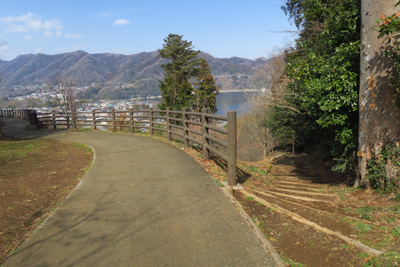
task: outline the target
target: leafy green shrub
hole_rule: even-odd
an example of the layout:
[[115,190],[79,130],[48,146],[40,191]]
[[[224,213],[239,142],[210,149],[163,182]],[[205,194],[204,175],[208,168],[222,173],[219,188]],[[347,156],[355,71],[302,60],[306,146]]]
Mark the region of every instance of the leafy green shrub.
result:
[[377,189],[382,193],[385,194],[398,191],[397,184],[397,179],[390,179],[387,177],[385,167],[389,160],[393,166],[400,170],[400,148],[390,142],[385,145],[381,151],[370,160],[367,164],[367,174],[366,176],[370,181],[373,187]]

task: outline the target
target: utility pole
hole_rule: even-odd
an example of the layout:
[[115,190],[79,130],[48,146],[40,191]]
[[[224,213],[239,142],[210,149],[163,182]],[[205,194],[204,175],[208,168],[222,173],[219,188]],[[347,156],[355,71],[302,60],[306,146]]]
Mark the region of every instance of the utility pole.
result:
[[[383,53],[391,45],[384,44],[382,39],[377,39],[378,33],[376,30],[376,21],[383,15],[390,15],[396,13],[394,6],[398,0],[361,0],[361,42],[360,65],[361,69],[360,78],[359,103],[359,112],[358,159],[358,172],[355,186],[362,185],[370,185],[366,177],[367,162],[381,150],[387,141],[397,141],[400,136],[400,110],[396,105],[395,100],[398,94],[390,84],[390,71],[393,71],[393,64],[387,59],[383,57]],[[385,169],[386,175],[390,180],[396,173],[394,167],[387,163]]]

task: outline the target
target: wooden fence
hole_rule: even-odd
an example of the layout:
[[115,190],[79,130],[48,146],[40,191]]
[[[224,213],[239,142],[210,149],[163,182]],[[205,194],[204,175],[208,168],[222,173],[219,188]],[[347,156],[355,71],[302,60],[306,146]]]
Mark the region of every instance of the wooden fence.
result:
[[151,108],[147,110],[131,110],[118,111],[114,110],[110,111],[73,112],[61,113],[55,111],[48,113],[38,113],[34,110],[20,109],[16,109],[0,110],[0,117],[13,117],[26,118],[30,120],[32,126],[36,126],[36,129],[45,128],[55,129],[68,128],[88,128],[108,130],[126,129],[131,132],[148,130],[152,136],[156,130],[166,133],[167,140],[182,140],[186,150],[189,146],[190,142],[201,146],[203,151],[203,159],[210,159],[210,152],[226,162],[228,166],[228,185],[232,186],[236,185],[237,140],[236,127],[236,111],[228,111],[227,116],[222,116],[208,113],[208,109],[202,109],[201,112],[191,112],[184,109],[182,111],[162,110],[154,110]]

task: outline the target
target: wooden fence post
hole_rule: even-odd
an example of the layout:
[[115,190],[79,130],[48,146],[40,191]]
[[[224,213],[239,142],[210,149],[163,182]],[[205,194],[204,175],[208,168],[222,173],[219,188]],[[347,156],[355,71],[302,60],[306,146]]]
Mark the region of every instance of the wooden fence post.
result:
[[231,186],[235,186],[237,182],[236,173],[237,151],[237,143],[236,122],[236,111],[229,111],[227,112],[228,122],[228,185]]
[[96,130],[96,125],[95,114],[95,110],[92,110],[92,117],[93,129]]
[[168,106],[166,109],[166,124],[167,136],[167,140],[170,141],[171,141],[171,135],[170,118],[169,120],[170,113],[170,109]]
[[182,110],[182,121],[183,131],[183,135],[184,149],[188,149],[189,147],[189,142],[186,138],[188,135],[188,130],[187,132],[188,124],[186,123],[187,117],[186,113],[188,109],[184,108]]
[[114,133],[116,130],[116,120],[115,113],[115,109],[112,109],[112,117],[113,129]]
[[55,112],[53,108],[52,114],[53,128],[55,131],[56,129],[56,121]]
[[150,135],[153,135],[154,134],[153,127],[153,108],[149,108],[149,115],[150,131]]
[[31,125],[34,125],[33,115],[33,111],[28,111],[28,117]]
[[203,108],[201,111],[202,115],[201,117],[202,127],[203,143],[203,159],[209,159],[209,152],[207,148],[206,149],[206,145],[209,145],[209,141],[208,140],[205,136],[207,134],[208,136],[209,132],[208,130],[205,126],[208,122],[208,118],[204,115],[209,112],[207,108]]
[[133,117],[134,111],[133,113],[133,108],[131,108],[130,111],[130,117],[131,129],[131,133],[134,133],[134,122]]
[[36,129],[39,130],[40,126],[40,124],[39,120],[37,116],[37,114],[35,110],[33,110],[33,115],[34,125],[36,125]]
[[77,125],[76,127],[76,120],[75,113],[77,112],[72,111],[71,114],[72,125],[72,129],[76,129]]

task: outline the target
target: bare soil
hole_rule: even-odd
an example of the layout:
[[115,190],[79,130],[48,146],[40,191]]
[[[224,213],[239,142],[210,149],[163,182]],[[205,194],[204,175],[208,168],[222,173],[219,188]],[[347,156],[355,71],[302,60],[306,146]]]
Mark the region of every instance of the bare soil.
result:
[[65,198],[77,185],[90,165],[93,158],[93,153],[91,149],[82,145],[47,139],[16,140],[2,137],[0,143],[0,263],[22,243]]
[[[257,223],[262,231],[275,247],[288,266],[400,266],[400,202],[393,200],[394,195],[382,196],[373,191],[348,186],[348,177],[341,177],[336,173],[332,173],[326,163],[312,155],[284,153],[280,153],[282,157],[267,158],[256,162],[239,162],[237,175],[245,190],[273,204],[303,217],[309,221],[350,238],[372,248],[384,252],[378,257],[373,257],[360,248],[350,245],[341,239],[317,230],[308,225],[294,220],[288,216],[281,214],[246,196],[239,190],[234,191],[234,195],[251,218]],[[221,187],[227,177],[225,163],[215,158],[208,160],[203,160],[201,150],[190,149],[186,152],[193,156],[212,176]]]

